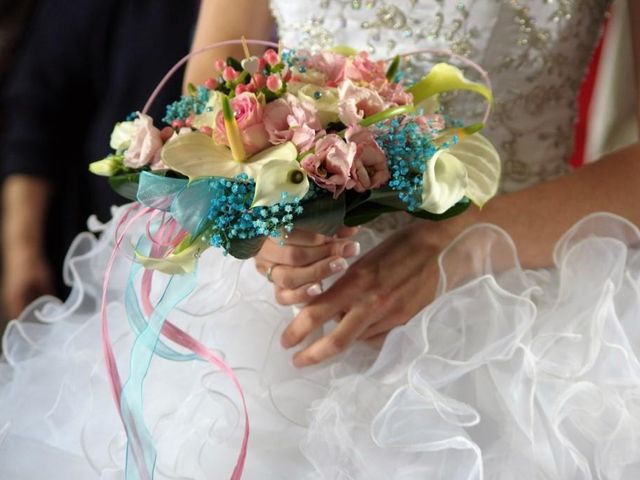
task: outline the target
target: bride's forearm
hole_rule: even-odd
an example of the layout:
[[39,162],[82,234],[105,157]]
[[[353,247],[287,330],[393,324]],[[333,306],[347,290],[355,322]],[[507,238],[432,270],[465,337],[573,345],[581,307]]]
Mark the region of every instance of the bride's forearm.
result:
[[[249,39],[269,40],[273,26],[273,20],[270,13],[268,0],[235,0],[231,3],[227,0],[202,0],[197,24],[191,49],[193,51],[214,43],[226,40],[236,40],[244,36]],[[243,58],[243,50],[241,46],[229,46],[206,52],[192,58],[187,65],[183,84],[185,89],[188,83],[201,84],[211,76],[213,69],[213,62],[217,59],[231,56]]]
[[640,144],[635,144],[603,157],[597,162],[586,166],[571,174],[516,192],[502,195],[489,202],[482,211],[473,210],[466,216],[464,223],[487,222],[501,226],[511,235],[517,245],[521,261],[525,267],[534,268],[549,266],[552,262],[552,254],[553,246],[565,231],[587,214],[600,211],[609,212],[622,216],[640,226]]

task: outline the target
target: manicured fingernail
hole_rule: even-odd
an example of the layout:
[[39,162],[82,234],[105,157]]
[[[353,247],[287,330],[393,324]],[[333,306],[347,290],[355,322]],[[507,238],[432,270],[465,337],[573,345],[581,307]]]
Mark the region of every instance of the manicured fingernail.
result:
[[286,336],[282,335],[280,340],[281,344],[282,347],[286,349],[291,347],[292,346],[290,341],[288,340]]
[[297,356],[294,356],[292,360],[293,366],[297,368],[301,368],[307,365],[305,363],[304,361],[301,357]]
[[348,267],[348,263],[344,258],[340,258],[336,260],[335,260],[330,263],[330,269],[333,273],[337,273],[346,270]]
[[316,296],[320,295],[322,292],[322,286],[318,283],[311,285],[306,291],[308,295],[313,297]]
[[356,256],[360,254],[361,247],[359,242],[350,242],[345,245],[345,246],[343,250],[343,256],[346,258],[350,258]]

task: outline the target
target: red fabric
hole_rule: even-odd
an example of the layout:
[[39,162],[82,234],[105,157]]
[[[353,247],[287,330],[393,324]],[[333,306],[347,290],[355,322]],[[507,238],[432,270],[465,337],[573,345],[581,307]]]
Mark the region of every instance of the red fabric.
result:
[[602,52],[604,33],[607,27],[606,23],[599,41],[593,54],[591,62],[578,94],[578,119],[575,126],[574,149],[570,162],[573,167],[579,167],[585,163],[586,138],[590,119],[590,110],[597,74]]

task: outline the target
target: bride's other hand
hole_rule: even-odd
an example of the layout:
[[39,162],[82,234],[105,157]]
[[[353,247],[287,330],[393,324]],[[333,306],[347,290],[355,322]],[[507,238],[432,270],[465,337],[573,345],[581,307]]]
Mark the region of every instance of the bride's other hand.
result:
[[343,351],[356,340],[362,340],[378,345],[391,329],[408,321],[433,299],[438,281],[437,256],[459,231],[456,220],[437,223],[425,222],[412,225],[396,233],[358,260],[329,290],[313,299],[288,326],[281,338],[282,345],[286,348],[294,347],[312,332],[331,319],[339,319],[338,324],[334,330],[294,356],[294,365],[300,367],[316,364]]
[[267,276],[274,284],[276,301],[283,305],[291,305],[307,302],[322,292],[321,280],[347,269],[348,265],[346,259],[359,255],[360,249],[359,243],[348,239],[357,232],[357,228],[344,227],[338,231],[334,238],[301,230],[295,230],[289,234],[281,246],[281,239],[269,238],[255,258],[256,267],[259,272]]

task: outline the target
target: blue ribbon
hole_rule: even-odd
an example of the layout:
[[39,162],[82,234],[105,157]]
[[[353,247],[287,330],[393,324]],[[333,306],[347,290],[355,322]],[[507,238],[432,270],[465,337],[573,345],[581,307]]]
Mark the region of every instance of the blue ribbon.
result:
[[194,236],[201,232],[207,221],[212,195],[210,187],[210,178],[205,178],[192,181],[161,176],[148,172],[142,172],[140,176],[137,198],[141,204],[170,213],[180,226]]

